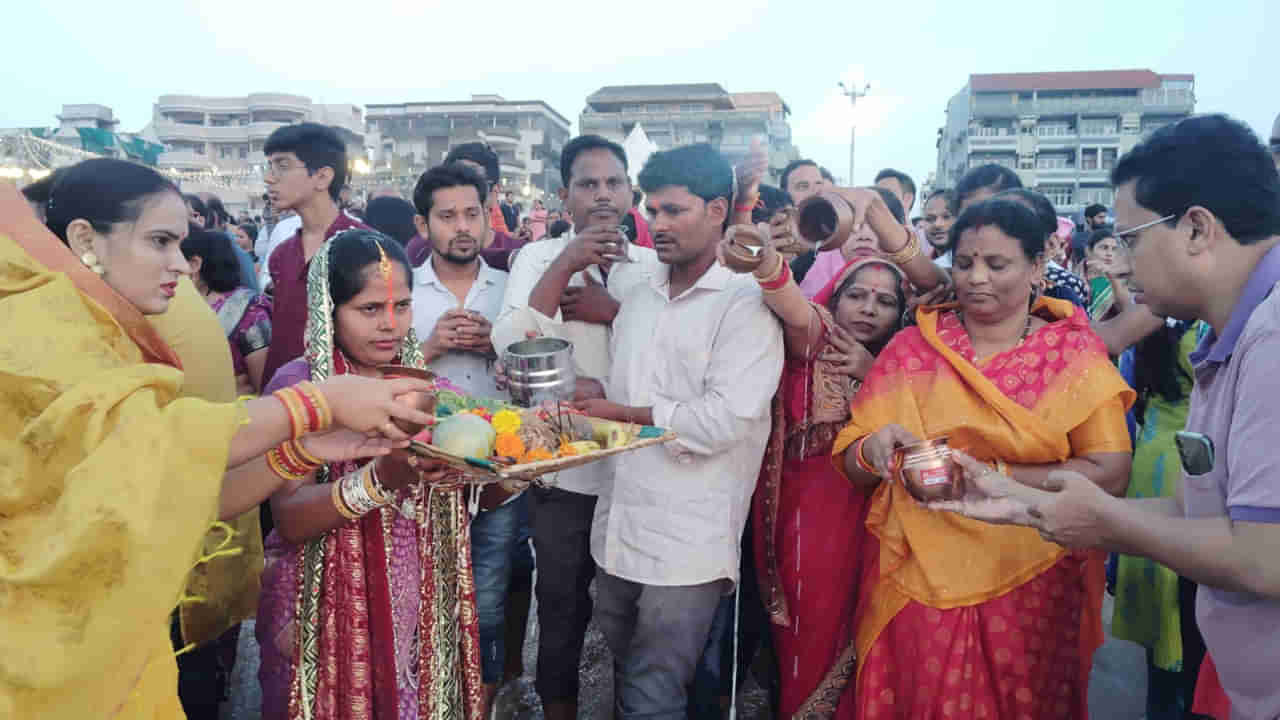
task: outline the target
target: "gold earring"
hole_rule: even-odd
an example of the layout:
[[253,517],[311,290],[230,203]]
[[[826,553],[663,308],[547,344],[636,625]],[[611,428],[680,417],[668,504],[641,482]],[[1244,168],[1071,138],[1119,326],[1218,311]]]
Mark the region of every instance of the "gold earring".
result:
[[93,272],[100,276],[104,275],[105,271],[98,258],[93,251],[88,251],[80,256],[81,262]]

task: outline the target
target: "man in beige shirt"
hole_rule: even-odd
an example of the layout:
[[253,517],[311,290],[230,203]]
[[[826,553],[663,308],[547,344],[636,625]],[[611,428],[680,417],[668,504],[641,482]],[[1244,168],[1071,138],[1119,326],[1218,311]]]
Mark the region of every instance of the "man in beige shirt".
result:
[[729,210],[733,171],[718,152],[703,143],[654,154],[640,174],[656,252],[665,267],[626,294],[613,326],[607,400],[591,400],[580,404],[590,415],[674,429],[679,439],[614,457],[612,476],[601,487],[592,529],[591,551],[598,565],[596,618],[614,654],[617,716],[621,718],[685,718],[687,694],[722,596],[732,590],[738,579],[740,543],[771,423],[770,408],[783,365],[782,331],[753,277],[734,274],[716,262],[716,250]]
[[[632,262],[615,262],[617,227],[631,206],[632,190],[622,147],[603,138],[589,135],[575,138],[562,150],[562,202],[572,218],[573,230],[563,236],[528,244],[515,257],[507,283],[505,296],[491,335],[494,347],[500,351],[532,334],[561,338],[573,342],[573,357],[578,378],[578,398],[601,397],[610,362],[611,324],[619,309],[619,299],[636,286],[646,283],[661,266],[653,249],[633,246],[626,250]],[[572,720],[577,717],[578,671],[584,637],[593,606],[587,589],[597,569],[590,553],[590,532],[599,486],[611,470],[603,463],[559,472],[552,487],[531,489],[532,534],[538,563],[537,595],[540,632],[536,684],[548,720]]]

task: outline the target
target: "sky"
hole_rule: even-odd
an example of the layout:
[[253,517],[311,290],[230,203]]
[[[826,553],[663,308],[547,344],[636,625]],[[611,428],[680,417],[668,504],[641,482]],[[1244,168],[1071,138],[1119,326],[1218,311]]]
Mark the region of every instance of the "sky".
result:
[[575,124],[587,96],[604,85],[719,82],[729,92],[777,91],[790,106],[793,140],[802,153],[847,179],[849,130],[854,115],[836,83],[871,84],[857,108],[856,184],[870,184],[879,169],[894,166],[921,182],[936,166],[935,138],[949,100],[974,73],[1148,68],[1161,73],[1195,73],[1197,111],[1232,113],[1265,138],[1280,107],[1280,2],[1265,0],[1006,2],[798,2],[675,0],[616,3],[451,2],[388,0],[277,2],[258,0],[137,0],[119,4],[74,0],[69,3],[19,3],[5,10],[6,37],[0,67],[0,127],[50,126],[63,103],[97,103],[112,106],[125,131],[138,131],[150,120],[154,101],[163,93],[240,96],[253,92],[288,92],[310,97],[314,102],[359,104],[468,99],[471,94],[497,93],[509,100],[542,99]]

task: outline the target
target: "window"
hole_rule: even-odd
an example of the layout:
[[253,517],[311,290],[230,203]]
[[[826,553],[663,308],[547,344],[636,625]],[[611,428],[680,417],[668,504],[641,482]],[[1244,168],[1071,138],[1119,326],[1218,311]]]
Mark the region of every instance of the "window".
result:
[[645,106],[638,104],[625,104],[621,106],[621,112],[626,113],[641,113],[645,112]]
[[661,113],[666,111],[666,106],[661,104],[649,104],[644,107],[646,107],[645,111],[651,113]]
[[1070,186],[1043,186],[1040,191],[1056,206],[1072,205],[1073,201],[1073,188]]
[[1067,157],[1062,155],[1041,155],[1036,158],[1036,169],[1064,169],[1072,166]]
[[1081,170],[1098,170],[1098,149],[1094,148],[1081,149]]
[[1066,122],[1041,122],[1036,127],[1036,134],[1041,137],[1052,137],[1069,136],[1073,134],[1070,124]]
[[692,104],[680,104],[680,112],[701,112],[706,110],[706,106],[703,104],[694,103]]
[[1114,148],[1104,148],[1102,151],[1102,169],[1107,170],[1114,169],[1117,159],[1118,153],[1118,149]]
[[1081,135],[1096,136],[1115,135],[1118,131],[1118,124],[1116,118],[1107,118],[1105,119],[1095,118],[1081,120]]
[[1114,199],[1114,194],[1112,188],[1081,188],[1078,193],[1079,203],[1085,205],[1097,203],[1110,206]]
[[240,159],[247,159],[249,152],[249,148],[246,146],[239,146],[239,155]]

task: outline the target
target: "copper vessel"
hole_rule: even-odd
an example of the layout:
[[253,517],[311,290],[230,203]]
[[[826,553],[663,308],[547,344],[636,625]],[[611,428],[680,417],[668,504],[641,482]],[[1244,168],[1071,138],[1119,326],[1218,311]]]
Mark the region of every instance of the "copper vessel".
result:
[[897,448],[894,457],[894,470],[913,497],[922,502],[959,499],[964,491],[964,481],[962,468],[952,461],[950,448],[946,436]]
[[777,210],[770,218],[769,222],[773,244],[776,250],[784,256],[794,256],[806,253],[813,249],[814,245],[801,237],[796,226],[796,209],[790,205]]
[[830,250],[840,248],[853,232],[854,207],[852,203],[838,190],[824,190],[804,200],[797,208],[797,231],[804,240],[816,245],[822,250]]
[[[396,397],[397,401],[407,405],[422,412],[433,415],[436,409],[437,397],[433,392],[413,391]],[[408,366],[396,365],[384,365],[377,368],[386,379],[408,377],[431,381],[436,379],[436,375],[429,371]],[[398,418],[392,418],[392,422],[400,429],[411,435],[418,435],[427,425],[407,422]]]
[[754,226],[741,224],[730,226],[726,232],[726,242],[723,253],[725,265],[735,272],[742,273],[752,272],[758,268],[763,260],[763,254],[766,244],[766,239],[762,237],[758,229]]

